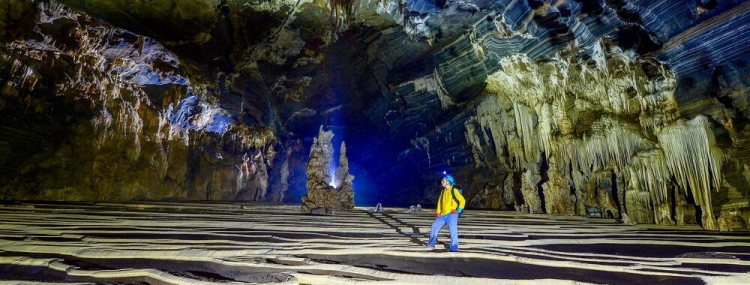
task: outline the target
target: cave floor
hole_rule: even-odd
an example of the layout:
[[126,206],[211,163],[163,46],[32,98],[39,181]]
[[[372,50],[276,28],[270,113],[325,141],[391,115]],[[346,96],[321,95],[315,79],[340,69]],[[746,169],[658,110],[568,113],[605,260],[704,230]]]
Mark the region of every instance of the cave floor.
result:
[[259,283],[292,284],[602,284],[750,284],[750,233],[721,233],[704,231],[697,227],[663,227],[651,225],[623,225],[614,220],[565,216],[535,215],[510,212],[470,210],[459,220],[460,252],[447,252],[448,229],[442,228],[438,249],[432,252],[421,245],[427,241],[433,216],[431,209],[415,213],[405,213],[406,209],[386,208],[385,213],[372,213],[368,207],[338,212],[331,216],[306,215],[299,212],[299,206],[266,204],[134,202],[130,203],[7,203],[0,206],[0,284],[236,284]]

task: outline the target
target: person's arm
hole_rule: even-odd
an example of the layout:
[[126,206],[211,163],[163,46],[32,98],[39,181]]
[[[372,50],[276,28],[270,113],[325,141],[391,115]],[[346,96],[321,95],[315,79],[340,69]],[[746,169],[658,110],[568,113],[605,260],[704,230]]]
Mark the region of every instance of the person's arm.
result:
[[465,199],[461,193],[460,191],[456,191],[457,189],[455,188],[451,188],[452,194],[455,199],[454,200],[458,202],[457,208],[456,209],[451,211],[451,213],[457,214],[461,214],[462,213],[465,206]]
[[444,190],[443,192],[442,189],[438,199],[436,209],[436,218],[439,217],[442,211],[442,198]]
[[458,208],[462,209],[466,206],[465,205],[466,202],[464,197],[460,191],[457,191],[457,198],[459,202],[459,204]]

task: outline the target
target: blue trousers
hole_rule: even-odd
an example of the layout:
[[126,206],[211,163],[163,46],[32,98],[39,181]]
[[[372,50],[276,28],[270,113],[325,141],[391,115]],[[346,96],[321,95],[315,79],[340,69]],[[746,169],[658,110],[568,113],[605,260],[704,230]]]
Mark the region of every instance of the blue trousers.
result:
[[442,227],[446,224],[448,224],[451,239],[450,244],[450,251],[458,251],[458,234],[457,230],[458,214],[447,214],[439,217],[433,222],[430,234],[430,239],[427,246],[435,247],[437,242],[438,234]]

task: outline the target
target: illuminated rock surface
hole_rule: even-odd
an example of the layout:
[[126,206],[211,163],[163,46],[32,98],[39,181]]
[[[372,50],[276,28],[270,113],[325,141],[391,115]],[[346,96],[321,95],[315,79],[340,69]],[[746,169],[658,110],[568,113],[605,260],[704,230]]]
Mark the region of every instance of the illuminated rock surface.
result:
[[[170,203],[98,203],[94,204],[17,204],[0,207],[0,281],[4,284],[25,284],[20,281],[114,284],[227,284],[359,284],[363,282],[375,284],[745,284],[750,281],[750,245],[746,235],[705,232],[696,227],[634,226],[619,224],[614,220],[543,216],[508,212],[471,211],[461,219],[461,252],[449,253],[442,243],[434,253],[423,248],[432,218],[432,210],[409,214],[401,213],[404,209],[385,209],[385,213],[373,213],[364,209],[337,212],[336,216],[312,216],[299,213],[299,207],[264,204]],[[439,241],[447,243],[448,237],[445,231]]]

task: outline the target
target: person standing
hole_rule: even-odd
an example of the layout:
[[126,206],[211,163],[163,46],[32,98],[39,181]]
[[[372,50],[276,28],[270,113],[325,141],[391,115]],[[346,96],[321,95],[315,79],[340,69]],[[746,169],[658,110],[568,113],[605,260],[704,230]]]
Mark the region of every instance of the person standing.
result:
[[448,226],[451,238],[450,245],[450,251],[454,252],[458,251],[458,231],[457,227],[459,214],[461,214],[465,205],[465,199],[459,190],[455,188],[455,178],[450,175],[445,175],[441,181],[443,189],[440,194],[437,203],[435,219],[432,225],[429,242],[425,245],[427,248],[434,249],[437,242],[438,233],[446,223]]

